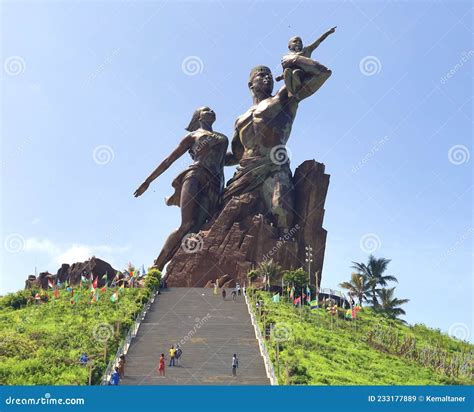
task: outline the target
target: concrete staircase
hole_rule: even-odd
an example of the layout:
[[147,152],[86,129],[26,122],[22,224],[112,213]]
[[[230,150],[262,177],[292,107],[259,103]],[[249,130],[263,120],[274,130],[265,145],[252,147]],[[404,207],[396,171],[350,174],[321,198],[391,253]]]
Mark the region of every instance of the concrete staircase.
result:
[[[204,288],[172,288],[161,292],[148,312],[128,352],[126,359],[125,376],[121,381],[120,385],[269,385],[270,381],[267,377],[263,360],[243,295],[238,297],[233,302],[229,290],[225,301],[221,295],[215,296],[212,289]],[[169,347],[180,343],[183,353],[179,366],[169,368]],[[161,353],[165,353],[166,361],[165,377],[158,376],[157,369]],[[236,377],[232,376],[231,362],[234,352],[239,357],[239,366]]]

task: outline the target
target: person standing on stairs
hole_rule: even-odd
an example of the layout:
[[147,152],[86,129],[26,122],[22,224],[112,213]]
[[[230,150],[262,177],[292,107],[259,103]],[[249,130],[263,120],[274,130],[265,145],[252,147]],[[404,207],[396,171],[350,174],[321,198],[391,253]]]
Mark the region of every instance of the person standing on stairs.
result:
[[176,349],[175,349],[173,345],[172,345],[169,351],[170,356],[170,360],[169,367],[174,366],[175,366]]
[[109,385],[115,386],[119,385],[120,380],[120,376],[118,367],[115,367],[115,369],[111,376],[109,383]]
[[165,376],[165,357],[163,353],[162,353],[159,360],[159,365],[158,370],[159,376]]
[[235,376],[236,376],[236,371],[238,367],[238,359],[236,354],[234,354],[232,360],[232,375]]
[[179,366],[181,356],[183,352],[179,344],[177,344],[176,347],[176,353],[175,355],[177,366]]
[[124,378],[125,362],[125,356],[126,355],[122,354],[119,359],[118,365],[118,369],[120,377],[120,378]]

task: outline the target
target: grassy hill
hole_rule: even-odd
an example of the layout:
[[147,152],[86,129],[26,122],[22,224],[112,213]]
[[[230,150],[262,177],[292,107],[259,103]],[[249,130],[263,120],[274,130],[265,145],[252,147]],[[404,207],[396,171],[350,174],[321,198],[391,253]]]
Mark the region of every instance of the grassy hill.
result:
[[[75,289],[76,300],[72,303],[71,292],[60,288],[58,297],[54,298],[53,291],[27,290],[0,297],[0,385],[36,385],[40,384],[61,385],[74,384],[81,385],[88,384],[91,371],[93,385],[99,383],[109,360],[114,357],[120,343],[151,294],[151,287],[142,288],[122,289],[116,302],[111,301],[112,294],[117,292],[118,288],[110,288],[101,292],[97,301],[91,302],[91,293],[89,288]],[[92,371],[88,366],[81,366],[78,360],[84,351],[93,361]],[[36,303],[34,297],[37,293],[41,294],[41,300]]]
[[[370,308],[363,308],[355,320],[344,320],[344,311],[340,310],[338,315],[330,315],[325,308],[311,311],[309,307],[295,308],[292,304],[283,302],[273,304],[270,293],[255,291],[251,296],[254,308],[257,298],[264,301],[263,310],[255,309],[262,334],[267,330],[267,348],[280,384],[345,385],[473,385],[473,363],[474,345],[454,339],[445,334],[422,325],[408,326],[399,321],[390,320],[375,312]],[[272,329],[269,334],[270,324]]]

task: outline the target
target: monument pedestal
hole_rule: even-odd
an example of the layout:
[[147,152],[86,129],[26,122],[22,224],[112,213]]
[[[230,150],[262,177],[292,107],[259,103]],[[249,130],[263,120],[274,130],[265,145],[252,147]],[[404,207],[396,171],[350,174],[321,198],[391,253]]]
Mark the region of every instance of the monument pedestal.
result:
[[311,284],[314,285],[317,277],[320,285],[327,231],[323,229],[324,205],[329,183],[329,175],[325,174],[324,165],[313,160],[309,160],[302,163],[296,170],[293,177],[295,214],[294,225],[287,233],[283,234],[263,215],[263,206],[258,196],[251,192],[235,198],[228,202],[217,218],[207,223],[195,237],[193,249],[181,247],[166,267],[166,277],[168,286],[193,287],[203,287],[217,278],[228,275],[226,285],[231,286],[236,282],[248,284],[247,273],[258,266],[263,261],[272,259],[285,270],[295,269],[305,266],[305,246],[312,246]]

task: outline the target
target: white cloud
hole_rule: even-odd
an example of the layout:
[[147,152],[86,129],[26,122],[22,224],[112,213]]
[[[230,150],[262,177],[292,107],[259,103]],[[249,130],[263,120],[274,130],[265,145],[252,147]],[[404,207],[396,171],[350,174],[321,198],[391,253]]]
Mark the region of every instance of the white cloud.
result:
[[[60,245],[55,243],[48,239],[27,238],[24,250],[28,252],[37,252],[44,253],[50,256],[52,260],[50,266],[59,266],[64,263],[71,264],[78,262],[82,262],[87,260],[93,256],[104,260],[114,266],[115,257],[128,251],[131,247],[116,247],[109,245],[92,245],[78,244]],[[56,268],[50,267],[51,271]],[[123,260],[123,256],[121,256],[121,260]]]
[[47,239],[28,238],[25,243],[25,247],[24,250],[30,252],[43,252],[52,255],[59,253],[60,249],[59,247],[49,240]]

